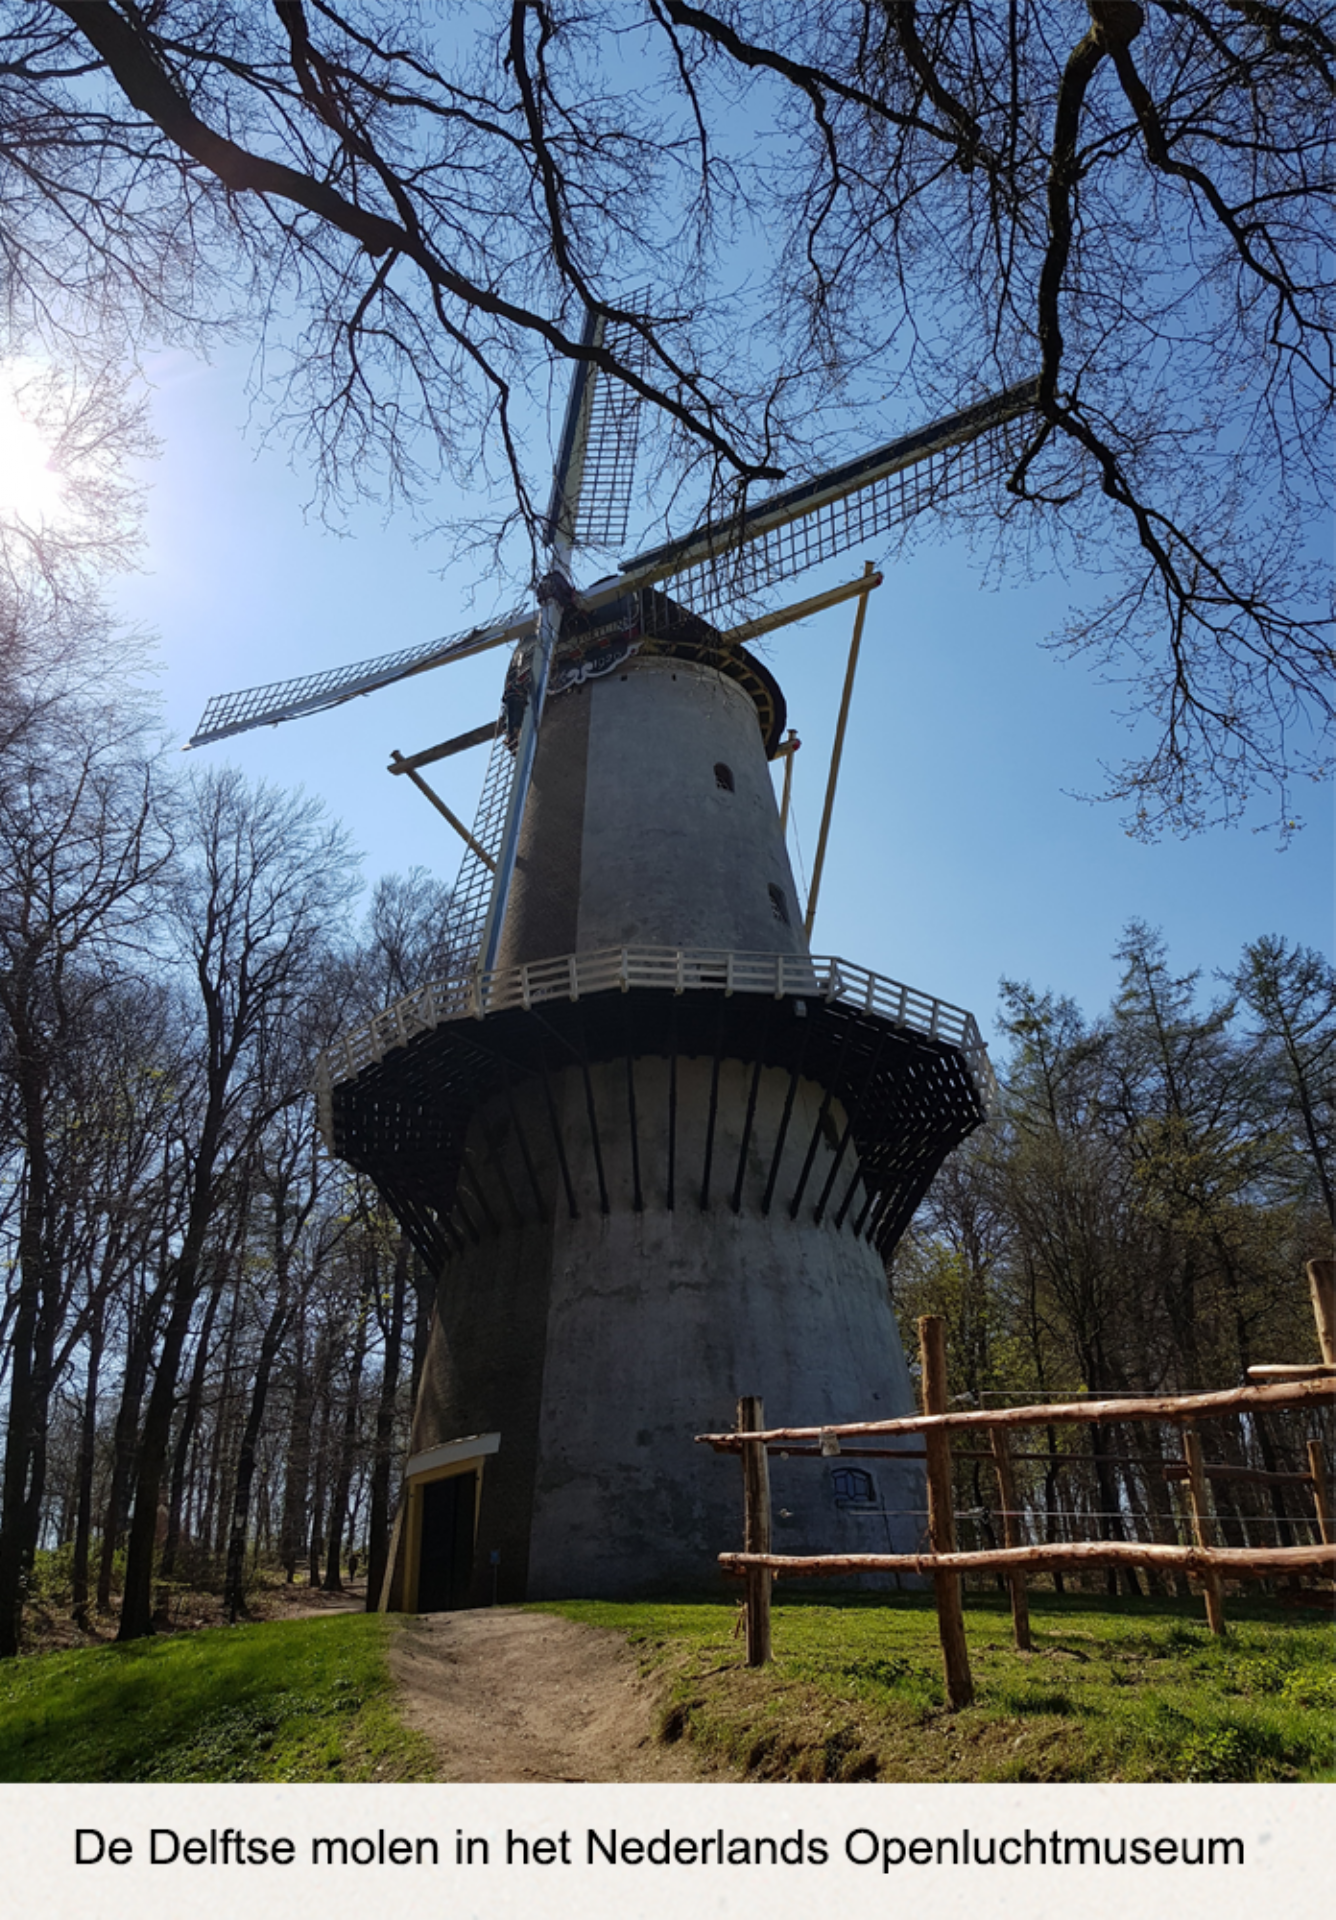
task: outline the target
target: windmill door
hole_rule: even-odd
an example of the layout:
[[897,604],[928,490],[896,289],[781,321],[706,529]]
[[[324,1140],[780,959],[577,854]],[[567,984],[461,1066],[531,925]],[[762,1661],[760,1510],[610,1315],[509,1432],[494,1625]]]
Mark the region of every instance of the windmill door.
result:
[[421,1538],[418,1577],[417,1610],[423,1612],[454,1610],[467,1606],[473,1556],[478,1475],[476,1469],[427,1482],[422,1488]]

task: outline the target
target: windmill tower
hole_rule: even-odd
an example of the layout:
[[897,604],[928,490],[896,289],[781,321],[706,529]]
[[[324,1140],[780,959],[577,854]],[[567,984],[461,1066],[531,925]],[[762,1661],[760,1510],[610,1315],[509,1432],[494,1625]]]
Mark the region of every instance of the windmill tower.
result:
[[[889,530],[951,491],[995,480],[1009,456],[1008,429],[1031,408],[1033,386],[1019,387],[621,566],[617,575],[577,594],[569,568],[576,541],[623,531],[635,415],[582,366],[567,411],[548,526],[551,566],[532,609],[454,640],[211,702],[192,745],[312,711],[484,648],[516,642],[498,723],[396,762],[442,808],[420,769],[454,750],[491,741],[482,797],[467,847],[452,905],[451,977],[422,987],[342,1040],[319,1064],[322,1123],[333,1150],[374,1180],[440,1283],[384,1602],[424,1610],[504,1599],[701,1590],[737,1527],[737,1489],[692,1436],[730,1425],[739,1393],[761,1392],[772,1417],[803,1426],[914,1411],[911,1385],[887,1296],[883,1263],[945,1155],[985,1117],[992,1075],[972,1016],[859,966],[811,954],[769,766],[784,748],[785,699],[745,639],[833,600],[857,598],[859,629],[874,575],[782,614],[730,624],[729,605]],[[921,1469],[889,1457],[867,1467],[772,1463],[779,1551],[911,1550],[920,1536]],[[613,349],[625,358],[636,336],[628,322]]]

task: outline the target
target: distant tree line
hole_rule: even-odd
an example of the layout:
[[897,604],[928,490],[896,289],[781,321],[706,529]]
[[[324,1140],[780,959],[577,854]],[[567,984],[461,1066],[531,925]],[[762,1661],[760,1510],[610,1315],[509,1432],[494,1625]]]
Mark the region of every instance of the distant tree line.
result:
[[429,1307],[424,1277],[374,1193],[321,1150],[308,1091],[313,1055],[339,1028],[434,968],[446,893],[425,873],[381,881],[359,925],[357,855],[315,802],[249,783],[228,768],[175,776],[81,620],[70,608],[50,610],[41,647],[8,650],[0,688],[0,1258],[5,1263],[0,1368],[7,1408],[0,1535],[0,1654],[15,1653],[37,1551],[60,1546],[70,1554],[71,1605],[80,1624],[118,1600],[121,1638],[149,1632],[160,1596],[175,1583],[220,1583],[235,1618],[256,1551],[335,1588],[355,1544],[383,1566],[394,1484]]
[[[946,1316],[952,1394],[977,1407],[1144,1392],[1166,1394],[1240,1384],[1252,1364],[1319,1360],[1304,1262],[1331,1253],[1335,1219],[1333,1145],[1336,1117],[1336,972],[1321,955],[1272,936],[1253,941],[1207,1002],[1198,974],[1175,975],[1160,937],[1136,922],[1122,936],[1120,988],[1107,1014],[1091,1021],[1067,998],[1004,982],[1001,1025],[1009,1048],[1000,1113],[945,1166],[892,1263],[892,1292],[906,1329],[925,1311]],[[1035,1538],[1173,1540],[1175,1495],[1163,1466],[1182,1449],[1163,1425],[1134,1423],[1034,1430],[1016,1475]],[[1298,1485],[1241,1476],[1209,1483],[1222,1545],[1288,1545],[1311,1539],[1312,1493]],[[1307,1438],[1332,1435],[1329,1416],[1273,1413],[1201,1424],[1207,1460],[1256,1475],[1305,1472]],[[1002,1544],[994,1468],[985,1457],[957,1467],[959,1507],[972,1515],[981,1545]]]

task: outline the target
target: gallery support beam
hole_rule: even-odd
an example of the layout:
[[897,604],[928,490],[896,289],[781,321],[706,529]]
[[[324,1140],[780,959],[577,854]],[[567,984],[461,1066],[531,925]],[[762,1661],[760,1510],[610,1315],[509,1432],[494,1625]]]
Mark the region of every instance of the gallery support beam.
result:
[[826,794],[813,868],[804,926],[805,936],[810,940],[814,923],[832,816],[868,601],[868,594],[881,580],[871,563],[866,563],[854,626],[832,751]]

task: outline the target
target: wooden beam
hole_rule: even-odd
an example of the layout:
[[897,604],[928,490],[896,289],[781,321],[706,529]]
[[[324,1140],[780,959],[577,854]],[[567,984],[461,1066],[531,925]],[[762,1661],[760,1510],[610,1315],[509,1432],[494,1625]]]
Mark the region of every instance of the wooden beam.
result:
[[720,1554],[717,1562],[726,1574],[745,1574],[751,1565],[762,1566],[785,1578],[883,1571],[934,1574],[939,1570],[957,1574],[977,1572],[1002,1573],[1018,1567],[1030,1574],[1127,1565],[1179,1569],[1196,1575],[1213,1570],[1226,1577],[1262,1578],[1306,1571],[1336,1575],[1336,1544],[1278,1548],[1206,1549],[1139,1542],[1098,1541],[1033,1545],[1015,1549],[974,1550],[955,1553],[946,1558],[932,1554],[842,1554],[807,1556]]
[[[1195,1545],[1201,1549],[1209,1549],[1209,1509],[1200,1438],[1194,1428],[1187,1428],[1183,1436],[1185,1458],[1188,1471],[1188,1486]],[[1225,1629],[1222,1585],[1218,1572],[1207,1569],[1200,1575],[1204,1591],[1208,1624],[1212,1635],[1223,1636]]]
[[[768,1462],[765,1446],[749,1441],[743,1445],[744,1507],[744,1544],[748,1555],[768,1555],[771,1547],[771,1508]],[[749,1668],[769,1664],[772,1656],[771,1633],[771,1591],[774,1574],[759,1565],[748,1569],[746,1576],[745,1618],[746,1622],[746,1662]],[[737,1402],[737,1424],[740,1431],[755,1429],[763,1419],[763,1401],[757,1396],[742,1396]]]
[[489,870],[495,872],[496,864],[494,860],[476,840],[471,833],[421,776],[396,750],[393,755],[389,770],[393,773],[407,773],[414,785],[418,788]]
[[[1208,1481],[1213,1479],[1230,1480],[1257,1485],[1292,1485],[1307,1486],[1312,1483],[1309,1473],[1272,1471],[1239,1467],[1233,1465],[1204,1463],[1203,1471]],[[1190,1471],[1186,1461],[1170,1461],[1162,1464],[1160,1471],[1164,1479],[1172,1481],[1188,1479]]]
[[801,743],[795,731],[790,729],[785,743],[776,753],[775,758],[784,757],[784,772],[780,816],[781,834],[786,835],[790,804],[794,757]]
[[[1001,1505],[1005,1547],[1009,1550],[1025,1546],[1018,1511],[1007,1431],[1003,1428],[993,1428],[992,1449]],[[1018,1651],[1030,1652],[1032,1642],[1024,1570],[1019,1568],[1007,1575],[1010,1590],[1014,1645]]]
[[859,596],[864,596],[882,584],[883,576],[873,571],[871,564],[866,563],[863,576],[841,586],[740,624],[722,634],[721,639],[725,645],[740,644],[790,624],[795,623]]
[[863,589],[858,604],[832,752],[825,801],[805,919],[805,933],[809,941],[812,933],[830,828],[847,723],[867,607],[867,593],[881,580],[870,563],[866,563],[862,581],[853,584]]
[[[1333,1401],[1332,1385],[1326,1378],[1230,1389],[1199,1394],[1118,1398],[1039,1404],[995,1410],[975,1410],[814,1427],[773,1429],[749,1436],[777,1444],[788,1441],[819,1440],[823,1433],[833,1433],[841,1438],[900,1433],[927,1433],[937,1430],[1123,1422],[1154,1419],[1192,1419],[1229,1411],[1242,1411],[1263,1407],[1320,1405]],[[727,1452],[741,1444],[736,1432],[696,1435],[697,1441]]]
[[1329,1379],[1336,1383],[1336,1364],[1320,1363],[1296,1365],[1286,1364],[1261,1364],[1249,1367],[1247,1373],[1249,1380],[1263,1382]]
[[1318,1258],[1307,1262],[1307,1271],[1320,1348],[1325,1363],[1330,1366],[1336,1365],[1336,1258]]
[[1307,1442],[1307,1453],[1315,1507],[1320,1536],[1323,1543],[1329,1545],[1336,1539],[1329,1500],[1321,1443],[1314,1439]]
[[396,749],[387,770],[393,774],[402,774],[489,742],[495,738],[498,723],[494,722],[452,738],[437,746],[408,756],[403,756]]
[[[952,1710],[960,1710],[973,1704],[974,1690],[964,1629],[960,1574],[943,1570],[933,1572],[936,1604],[948,1699]],[[926,1437],[929,1532],[934,1558],[954,1555],[955,1542],[950,1449],[947,1435],[935,1431]],[[944,1320],[939,1315],[926,1315],[918,1318],[924,1411],[929,1414],[944,1412],[948,1403]]]
[[[926,1449],[912,1449],[861,1447],[840,1449],[839,1456],[844,1461],[859,1460],[863,1458],[882,1458],[900,1461],[927,1460]],[[792,1446],[768,1446],[767,1452],[782,1458],[827,1457],[818,1443]],[[982,1453],[977,1457],[991,1460],[992,1454]],[[1300,1476],[1307,1485],[1308,1475]]]

